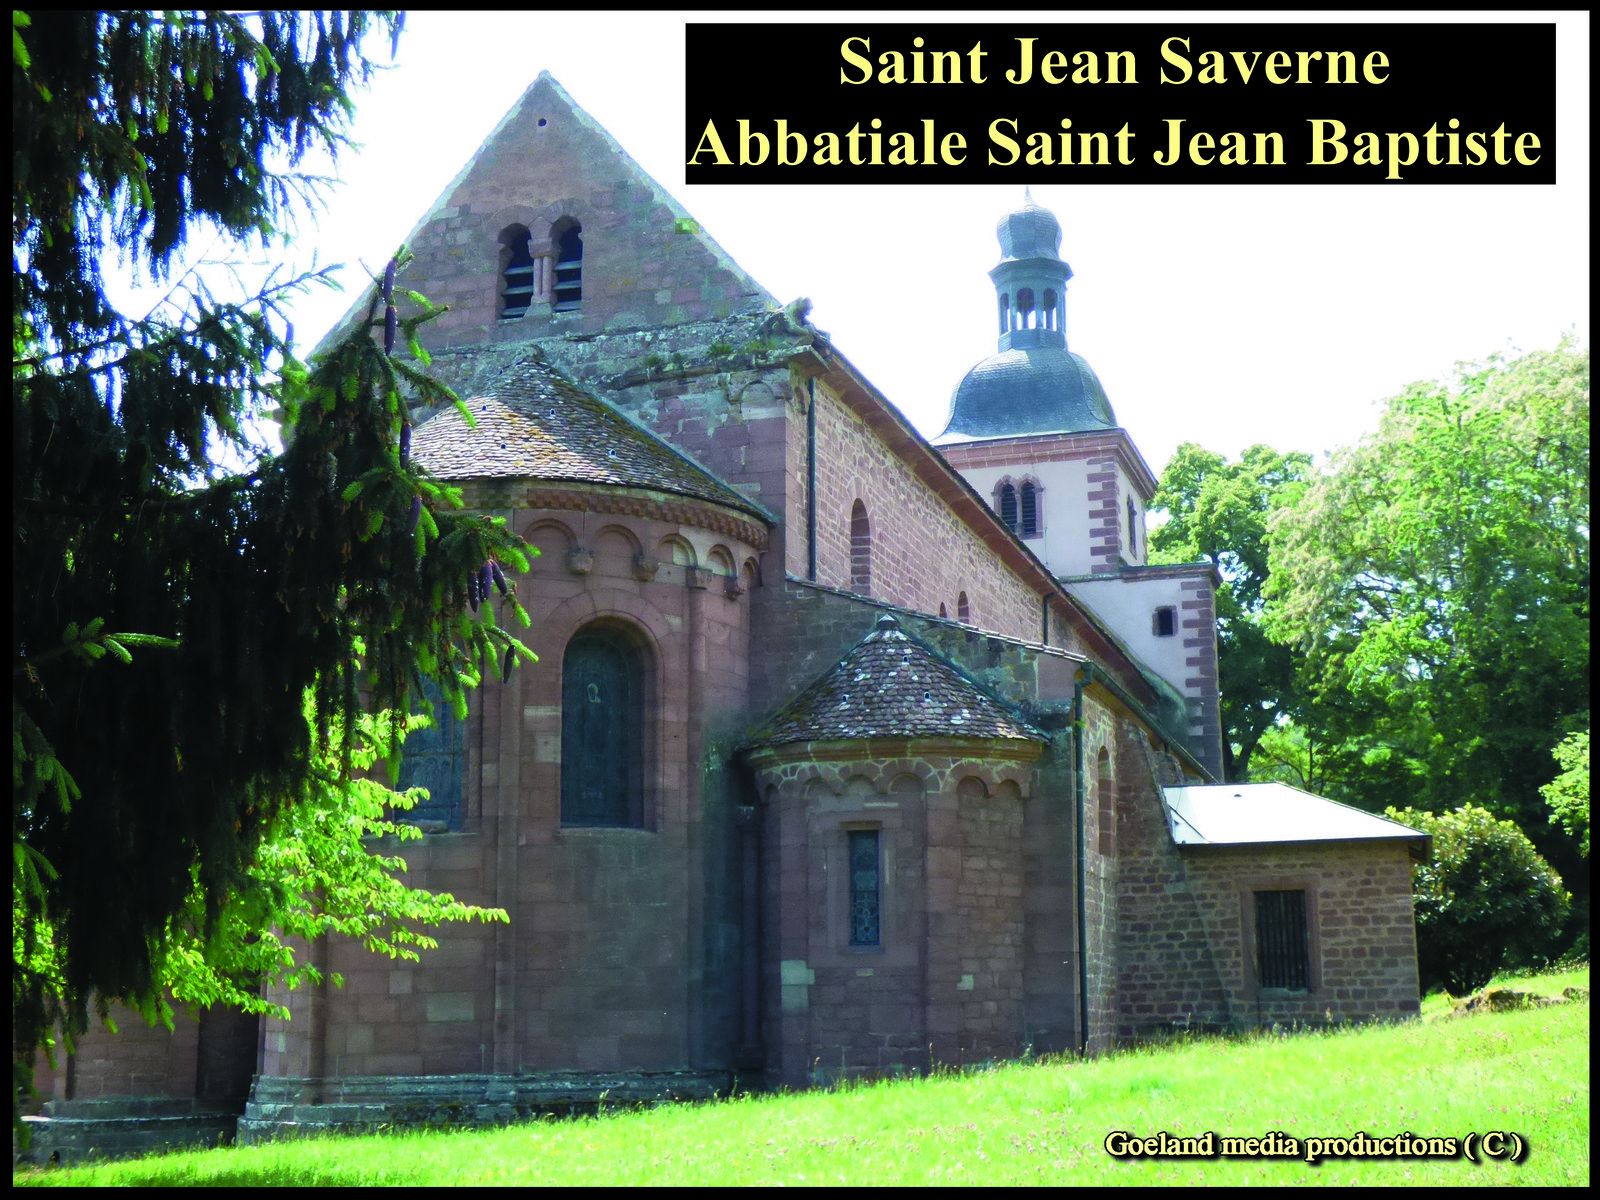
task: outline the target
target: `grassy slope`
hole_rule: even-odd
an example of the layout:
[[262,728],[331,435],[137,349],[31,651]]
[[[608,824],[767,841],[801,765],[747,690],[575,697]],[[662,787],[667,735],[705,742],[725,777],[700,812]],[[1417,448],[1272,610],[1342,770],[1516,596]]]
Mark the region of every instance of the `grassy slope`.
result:
[[[298,1142],[16,1175],[21,1183],[213,1185],[476,1184],[1197,1184],[1585,1184],[1589,1177],[1589,1004],[1582,1002],[1553,1008],[1324,1034],[1229,1042],[1200,1040],[1082,1063],[1020,1065],[962,1077],[903,1081],[837,1092],[791,1095],[478,1132],[404,1134]],[[1255,1136],[1278,1130],[1296,1137],[1411,1134],[1460,1138],[1471,1131],[1513,1130],[1528,1138],[1532,1152],[1522,1165],[1451,1160],[1180,1160],[1128,1162],[1109,1159],[1101,1145],[1112,1130]],[[1586,970],[1518,984],[1557,994],[1567,984],[1589,985]]]

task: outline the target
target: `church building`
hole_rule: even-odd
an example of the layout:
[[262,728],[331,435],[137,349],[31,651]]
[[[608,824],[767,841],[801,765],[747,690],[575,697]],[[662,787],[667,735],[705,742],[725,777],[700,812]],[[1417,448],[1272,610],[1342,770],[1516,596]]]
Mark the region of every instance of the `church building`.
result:
[[1222,784],[1213,567],[1148,563],[1146,511],[1157,482],[1088,362],[1067,340],[1070,276],[1057,217],[1028,199],[998,221],[994,352],[956,381],[948,424],[930,443],[807,317],[807,303],[781,304],[743,271],[548,75],[541,75],[415,228],[403,283],[450,310],[420,331],[436,370],[471,405],[473,428],[453,409],[416,416],[414,457],[540,550],[517,586],[539,662],[473,695],[472,711],[408,742],[405,784],[429,787],[422,840],[405,846],[411,881],[509,912],[510,925],[447,927],[420,964],[396,963],[334,940],[308,950],[345,985],[281,994],[290,1021],[205,1015],[168,1034],[126,1019],[118,1036],[96,1031],[42,1085],[61,1128],[141,1096],[169,1115],[223,1114],[246,1140],[299,1129],[511,1117],[596,1103],[724,1093],[733,1086],[798,1087],[1056,1053],[1092,1053],[1178,1029],[1230,1030],[1408,1018],[1419,1011],[1410,875],[1427,839],[1395,823],[1282,786]]

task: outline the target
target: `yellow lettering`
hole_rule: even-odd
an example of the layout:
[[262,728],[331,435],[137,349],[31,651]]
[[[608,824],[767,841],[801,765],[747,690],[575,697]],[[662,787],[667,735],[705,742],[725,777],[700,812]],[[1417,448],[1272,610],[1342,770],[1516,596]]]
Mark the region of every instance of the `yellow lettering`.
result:
[[1181,69],[1182,73],[1178,78],[1169,78],[1164,66],[1161,72],[1160,81],[1164,84],[1186,84],[1194,74],[1191,65],[1184,57],[1174,52],[1173,46],[1181,46],[1185,52],[1191,47],[1187,38],[1172,37],[1165,40],[1160,48],[1163,61]]
[[869,82],[872,76],[872,66],[870,60],[852,48],[853,44],[858,44],[865,50],[870,51],[870,39],[855,36],[845,39],[841,46],[841,55],[849,66],[860,69],[862,73],[860,78],[850,78],[846,68],[841,67],[840,82],[844,84],[860,85]]
[[733,165],[732,159],[728,155],[715,127],[714,121],[708,120],[705,130],[694,152],[688,161],[688,165],[699,165],[700,154],[709,152],[713,155],[716,165]]

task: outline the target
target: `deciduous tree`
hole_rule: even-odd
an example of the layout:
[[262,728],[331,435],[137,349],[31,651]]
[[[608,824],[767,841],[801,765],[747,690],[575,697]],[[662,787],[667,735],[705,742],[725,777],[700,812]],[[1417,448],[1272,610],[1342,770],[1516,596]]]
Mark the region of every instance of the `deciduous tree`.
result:
[[1269,639],[1262,626],[1263,588],[1269,575],[1265,525],[1274,509],[1293,502],[1302,490],[1312,468],[1309,454],[1281,453],[1263,445],[1251,446],[1236,463],[1190,442],[1180,446],[1164,473],[1150,508],[1166,513],[1166,520],[1150,532],[1153,562],[1211,562],[1223,579],[1216,599],[1225,774],[1229,780],[1249,779],[1251,760],[1262,738],[1276,721],[1297,712],[1296,657],[1290,648]]
[[1371,771],[1368,782],[1346,781],[1369,803],[1385,799],[1383,788],[1406,787],[1413,806],[1443,811],[1469,801],[1518,822],[1547,853],[1562,851],[1546,822],[1540,786],[1554,775],[1549,752],[1567,731],[1587,722],[1589,646],[1589,367],[1587,355],[1565,345],[1555,350],[1463,368],[1453,384],[1417,383],[1391,400],[1377,432],[1336,458],[1296,504],[1281,509],[1270,526],[1270,576],[1266,585],[1268,630],[1307,657],[1324,736],[1361,743],[1356,769]]

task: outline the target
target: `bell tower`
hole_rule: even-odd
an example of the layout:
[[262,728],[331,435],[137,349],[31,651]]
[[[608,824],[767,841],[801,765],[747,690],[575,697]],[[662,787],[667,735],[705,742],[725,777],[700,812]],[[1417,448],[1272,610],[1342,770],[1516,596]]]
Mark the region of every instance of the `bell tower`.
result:
[[1042,347],[1065,349],[1065,285],[1072,275],[1071,267],[1059,257],[1061,230],[1055,215],[1034,203],[1030,191],[1025,189],[1024,206],[1002,218],[997,229],[1003,259],[989,272],[996,288],[999,318],[999,351]]
[[1065,292],[1073,270],[1061,256],[1062,228],[1056,217],[1026,193],[1022,205],[1001,218],[996,229],[1002,257],[989,274],[995,290],[998,320],[998,351],[974,366],[956,388],[946,429],[935,441],[948,460],[992,507],[996,515],[1094,616],[1183,697],[1195,752],[1216,772],[1221,769],[1214,607],[1215,572],[1208,563],[1149,566],[1144,513],[1158,482],[1125,429],[1121,428],[1103,387],[1087,361],[1067,346]]

